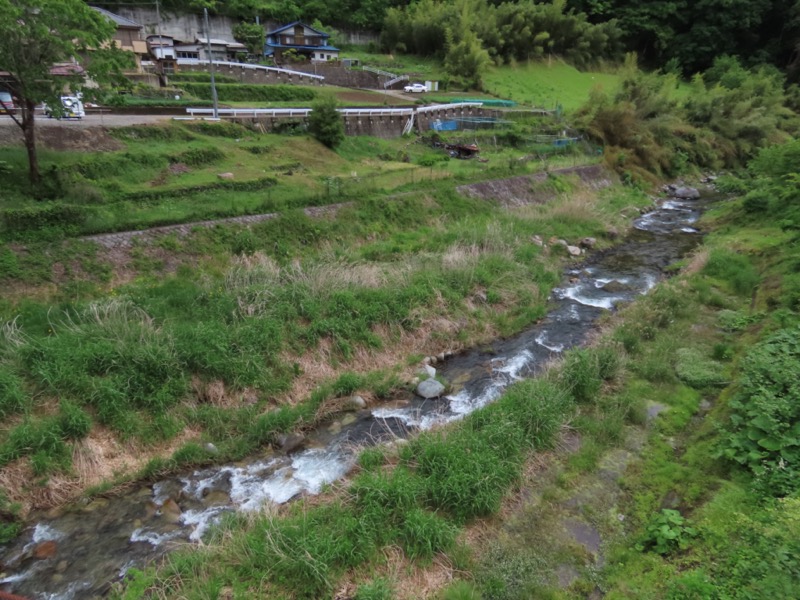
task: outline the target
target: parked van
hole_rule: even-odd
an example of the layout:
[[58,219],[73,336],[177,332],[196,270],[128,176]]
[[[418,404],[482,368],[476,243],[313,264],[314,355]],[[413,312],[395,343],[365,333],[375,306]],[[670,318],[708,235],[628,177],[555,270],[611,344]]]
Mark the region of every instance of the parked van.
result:
[[86,115],[82,101],[76,96],[61,96],[62,111],[61,114],[54,114],[52,110],[45,104],[43,106],[45,115],[50,118],[74,118],[81,119]]
[[0,90],[0,114],[11,114],[16,112],[17,108],[14,102],[13,98],[10,93],[6,91]]

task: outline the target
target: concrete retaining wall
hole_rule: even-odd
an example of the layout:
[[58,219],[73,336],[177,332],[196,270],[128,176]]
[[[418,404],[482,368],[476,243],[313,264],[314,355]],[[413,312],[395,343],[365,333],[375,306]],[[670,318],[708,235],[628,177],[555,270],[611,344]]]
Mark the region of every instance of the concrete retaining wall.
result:
[[[235,78],[242,83],[255,84],[272,84],[277,83],[301,85],[321,85],[323,81],[314,77],[310,77],[297,73],[287,73],[250,68],[233,63],[229,65],[216,66],[215,72],[223,76]],[[209,72],[209,67],[204,64],[179,64],[179,72]],[[180,88],[180,83],[176,84]]]
[[[346,135],[351,136],[364,135],[389,139],[400,137],[408,121],[409,116],[399,115],[343,115]],[[458,107],[454,108],[444,105],[433,110],[417,113],[415,120],[415,130],[419,132],[428,131],[430,122],[436,119],[450,119],[462,116],[488,117],[497,115],[499,111],[478,107]],[[287,117],[263,116],[259,115],[251,117],[237,117],[232,120],[249,127],[255,126],[265,131],[271,131],[276,128],[291,122],[302,124],[307,122],[306,118],[297,116]]]

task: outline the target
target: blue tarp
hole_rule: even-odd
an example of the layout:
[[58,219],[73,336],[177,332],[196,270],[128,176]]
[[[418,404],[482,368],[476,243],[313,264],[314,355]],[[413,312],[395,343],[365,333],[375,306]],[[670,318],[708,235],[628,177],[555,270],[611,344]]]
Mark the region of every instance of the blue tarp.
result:
[[437,119],[436,121],[432,122],[430,128],[436,131],[455,131],[458,129],[458,125],[457,121],[453,120],[442,121]]

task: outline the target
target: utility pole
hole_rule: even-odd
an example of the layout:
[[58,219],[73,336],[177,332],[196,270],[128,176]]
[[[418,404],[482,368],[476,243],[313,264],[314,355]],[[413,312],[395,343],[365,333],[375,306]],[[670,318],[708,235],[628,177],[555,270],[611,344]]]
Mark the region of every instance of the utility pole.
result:
[[215,70],[213,58],[211,53],[210,34],[210,29],[207,8],[204,8],[204,17],[206,40],[206,45],[209,61],[211,83],[211,87],[213,107],[213,115],[215,119],[219,118],[218,98],[215,81]]

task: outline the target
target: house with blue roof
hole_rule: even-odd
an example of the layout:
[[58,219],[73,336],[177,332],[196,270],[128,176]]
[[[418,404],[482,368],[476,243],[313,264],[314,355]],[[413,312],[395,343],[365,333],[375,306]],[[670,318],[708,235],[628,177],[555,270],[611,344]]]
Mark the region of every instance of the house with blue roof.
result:
[[265,45],[265,55],[274,59],[276,63],[282,62],[285,53],[291,50],[298,55],[306,57],[310,61],[316,62],[338,60],[339,56],[339,49],[329,44],[330,34],[315,29],[299,21],[278,28],[267,33],[267,37]]

